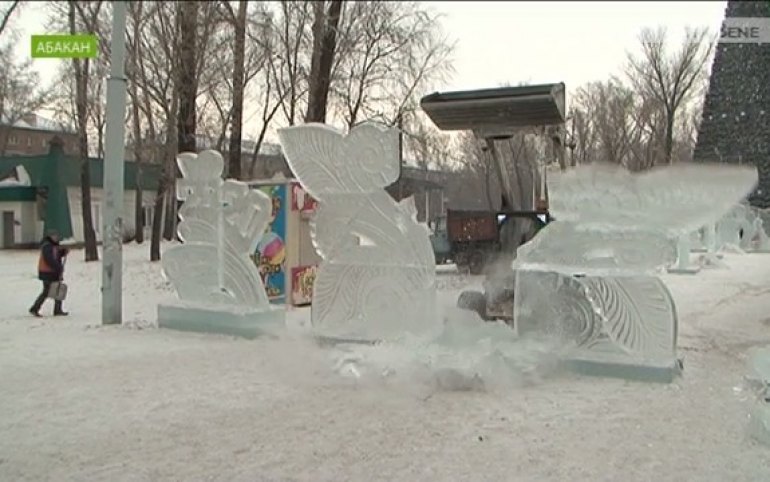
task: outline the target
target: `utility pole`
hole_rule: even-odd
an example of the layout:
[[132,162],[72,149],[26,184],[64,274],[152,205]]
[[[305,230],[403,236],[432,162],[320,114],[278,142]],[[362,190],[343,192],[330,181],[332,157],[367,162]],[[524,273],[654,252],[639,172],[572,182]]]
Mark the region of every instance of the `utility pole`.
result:
[[106,135],[103,186],[104,194],[102,285],[102,324],[122,324],[122,252],[123,230],[124,182],[124,158],[126,95],[127,88],[124,67],[126,51],[125,39],[127,3],[118,1],[113,3],[110,76],[107,84]]

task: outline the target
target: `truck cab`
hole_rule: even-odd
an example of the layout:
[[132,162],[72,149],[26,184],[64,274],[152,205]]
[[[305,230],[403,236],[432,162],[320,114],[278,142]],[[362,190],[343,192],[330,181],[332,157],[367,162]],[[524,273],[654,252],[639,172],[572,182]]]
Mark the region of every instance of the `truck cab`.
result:
[[429,225],[431,232],[430,238],[437,265],[445,264],[452,260],[451,253],[451,245],[449,241],[447,229],[447,216],[439,216],[429,223]]

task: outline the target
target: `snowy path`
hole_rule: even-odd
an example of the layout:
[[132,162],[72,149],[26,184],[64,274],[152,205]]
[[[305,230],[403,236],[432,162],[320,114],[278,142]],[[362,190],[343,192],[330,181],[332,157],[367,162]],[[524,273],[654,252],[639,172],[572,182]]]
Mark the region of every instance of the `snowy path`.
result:
[[[553,379],[537,386],[489,393],[441,392],[425,398],[420,392],[390,387],[356,387],[330,373],[327,353],[306,341],[249,341],[138,328],[154,322],[157,301],[173,294],[158,275],[158,266],[145,262],[147,247],[126,249],[125,312],[129,327],[99,327],[100,265],[82,263],[76,251],[69,267],[72,318],[36,320],[24,315],[39,286],[33,276],[35,253],[0,253],[0,480],[250,480],[360,481],[651,480],[770,481],[770,448],[755,445],[744,434],[750,395],[739,390],[748,348],[770,342],[770,255],[727,255],[728,270],[709,270],[692,277],[666,277],[681,311],[680,355],[685,357],[685,376],[668,386],[599,379]],[[456,275],[441,274],[448,298],[466,282]],[[294,310],[289,315],[295,324],[307,317],[307,310]]]

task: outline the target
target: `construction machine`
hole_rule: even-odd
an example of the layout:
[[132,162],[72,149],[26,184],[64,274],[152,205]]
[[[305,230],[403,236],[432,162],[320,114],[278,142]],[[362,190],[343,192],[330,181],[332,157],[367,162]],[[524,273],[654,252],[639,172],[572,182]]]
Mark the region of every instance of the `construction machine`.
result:
[[[466,259],[475,267],[472,271],[485,273],[484,292],[464,291],[458,299],[457,307],[476,311],[484,320],[502,320],[508,323],[513,323],[514,273],[512,267],[517,248],[531,239],[542,226],[550,221],[546,180],[547,168],[531,159],[517,162],[503,157],[503,143],[509,142],[516,134],[534,134],[547,137],[550,148],[549,161],[555,161],[562,170],[567,169],[565,151],[566,141],[565,124],[566,120],[565,83],[535,85],[429,94],[421,99],[421,108],[438,128],[444,131],[472,131],[497,176],[501,194],[501,210],[488,212],[451,210],[447,212],[446,226],[462,224],[475,226],[484,225],[487,229],[464,232],[460,236],[468,250],[460,253],[461,262]],[[485,218],[495,220],[497,229],[490,234]],[[529,183],[513,182],[526,177]],[[516,177],[509,171],[509,167],[515,171]]]

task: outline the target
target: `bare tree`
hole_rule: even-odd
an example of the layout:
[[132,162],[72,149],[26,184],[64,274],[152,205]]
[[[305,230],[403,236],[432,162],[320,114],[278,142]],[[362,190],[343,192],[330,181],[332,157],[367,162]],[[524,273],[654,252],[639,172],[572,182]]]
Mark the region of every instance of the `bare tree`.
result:
[[632,121],[636,130],[628,152],[629,156],[624,165],[630,170],[635,171],[646,170],[665,162],[665,149],[664,145],[666,116],[665,110],[658,100],[641,95],[637,95],[634,108],[632,112]]
[[311,7],[314,2],[306,0],[288,0],[280,3],[280,7],[276,15],[274,47],[273,51],[279,61],[273,64],[276,69],[273,85],[275,98],[280,99],[281,111],[288,125],[295,125],[303,104],[307,101],[309,70],[310,72],[310,34],[309,30],[312,16]]
[[196,103],[198,84],[198,70],[196,66],[196,53],[197,29],[199,10],[199,2],[192,1],[179,3],[179,18],[180,48],[178,58],[178,75],[177,88],[179,92],[178,119],[178,146],[179,152],[196,152]]
[[12,1],[6,10],[0,13],[0,37],[4,32],[9,23],[11,17],[16,10],[19,5],[20,1]]
[[591,162],[594,158],[596,150],[596,131],[592,117],[592,106],[573,105],[570,112],[571,124],[571,135],[574,142],[574,147],[571,154],[571,165],[574,166]]
[[11,44],[0,47],[0,156],[5,155],[7,148],[10,129],[15,123],[22,119],[24,115],[34,112],[47,104],[52,98],[50,88],[41,88],[38,73],[32,70],[30,61],[19,63],[13,58]]
[[499,189],[494,183],[493,170],[482,144],[471,132],[462,132],[456,138],[456,144],[455,148],[458,152],[459,156],[458,178],[462,180],[461,184],[449,186],[447,195],[451,200],[465,208],[472,205],[474,200],[483,198],[486,202],[486,209],[493,211],[499,207],[499,203],[494,200],[499,198]]
[[[212,53],[210,38],[212,32],[216,27],[215,3],[195,2],[193,6],[168,2],[147,2],[145,20],[139,39],[142,55],[137,75],[140,82],[145,116],[152,156],[160,162],[162,169],[154,203],[150,249],[150,259],[157,262],[160,258],[160,238],[173,239],[176,222],[175,180],[177,176],[176,157],[180,149],[180,141],[185,140],[189,147],[195,148],[197,123],[195,102],[199,94],[198,81],[204,82],[201,74],[210,61]],[[181,40],[181,23],[187,24],[186,28],[194,28],[195,46]],[[190,15],[190,10],[198,10],[198,14],[188,16],[183,23],[181,14],[183,9]],[[180,109],[181,96],[184,92],[187,96],[185,109]],[[182,77],[194,79],[189,83],[182,83]],[[181,120],[179,111],[183,111],[185,122]],[[180,132],[180,124],[184,125],[184,132]],[[208,76],[211,69],[205,69]],[[194,25],[190,18],[196,19]],[[182,67],[186,69],[183,77]]]
[[[256,165],[259,158],[259,153],[269,127],[279,109],[283,104],[285,96],[289,93],[289,89],[281,89],[279,94],[275,95],[275,87],[280,81],[280,74],[285,66],[285,58],[275,52],[275,44],[273,24],[269,16],[262,14],[259,20],[262,26],[260,38],[252,39],[255,43],[263,45],[264,56],[267,67],[262,70],[262,82],[260,86],[262,91],[261,102],[261,125],[250,160],[249,169],[249,177],[253,179],[256,173]],[[263,176],[268,176],[267,166],[263,166]]]
[[[130,29],[127,36],[127,43],[130,61],[127,70],[129,99],[131,103],[132,133],[132,144],[136,169],[136,176],[134,180],[135,189],[134,224],[135,228],[134,239],[137,244],[142,244],[144,240],[145,210],[144,209],[142,180],[144,159],[146,155],[144,151],[143,120],[142,110],[147,100],[146,93],[139,94],[139,86],[141,79],[141,70],[140,61],[142,53],[141,31],[146,21],[143,2],[131,2],[128,7]],[[145,110],[144,116],[145,120],[151,113]],[[148,124],[153,120],[148,119]]]
[[427,13],[418,2],[397,2],[363,1],[352,3],[345,13],[341,27],[340,54],[333,87],[334,101],[346,125],[350,128],[364,118],[381,117],[390,125],[395,126],[398,118],[417,109],[417,101],[423,90],[431,84],[444,80],[452,70],[451,57],[454,47],[442,33],[440,26],[440,16]]
[[[191,1],[178,3],[178,33],[179,45],[175,71],[177,75],[175,88],[178,92],[177,120],[178,152],[197,152],[197,100],[200,92],[199,88],[205,67],[210,57],[210,41],[218,20],[216,14],[217,4],[213,2],[203,2]],[[163,235],[165,239],[170,240],[176,238],[177,212],[179,204],[175,195],[175,183],[179,173],[174,159],[171,164],[173,175],[170,188],[167,192],[167,213]]]
[[309,94],[307,110],[305,117],[305,122],[326,122],[327,103],[331,81],[331,73],[333,68],[337,38],[337,31],[340,19],[343,2],[342,0],[332,0],[327,4],[326,0],[313,2],[314,9],[312,61],[309,82]]
[[[75,99],[79,154],[81,161],[81,203],[83,227],[83,234],[85,245],[85,261],[95,261],[99,259],[93,222],[92,210],[88,131],[88,81],[91,62],[87,59],[72,59],[75,73]],[[75,34],[84,30],[90,33],[97,32],[96,25],[102,1],[91,3],[70,1],[68,14],[70,33]],[[75,20],[79,13],[81,25]]]
[[[578,117],[576,129],[587,130],[589,126],[584,123],[590,123],[590,133],[580,132],[589,136],[586,140],[591,143],[591,160],[621,164],[625,165],[633,142],[639,142],[639,129],[633,118],[633,112],[637,108],[634,92],[626,87],[616,77],[604,82],[592,82],[578,89],[575,96],[574,103]],[[588,145],[582,145],[579,153],[584,156],[588,154],[585,150]]]
[[235,33],[234,44],[234,54],[232,74],[233,95],[232,110],[232,121],[229,148],[228,177],[241,179],[241,152],[243,109],[245,66],[245,48],[247,9],[249,3],[245,0],[239,0],[237,13],[233,11],[229,1],[222,2],[229,22],[234,28]]
[[[166,212],[166,198],[174,183],[175,169],[174,163],[177,152],[177,109],[179,92],[176,88],[177,80],[177,66],[178,40],[176,24],[176,10],[174,4],[161,2],[148,3],[149,10],[146,23],[141,31],[141,36],[136,39],[143,54],[137,74],[140,80],[145,101],[145,112],[153,150],[153,156],[159,160],[162,166],[161,172],[154,201],[150,245],[150,261],[157,261],[161,259],[160,246],[164,217],[171,214]],[[156,128],[155,118],[160,119]]]
[[[233,169],[243,169],[242,156],[244,109],[249,93],[248,87],[266,67],[267,59],[265,36],[269,36],[270,32],[268,28],[264,6],[260,4],[250,11],[246,9],[248,2],[239,3],[239,7],[236,12],[228,2],[221,2],[220,11],[221,27],[214,32],[210,40],[212,51],[219,54],[211,57],[201,74],[200,93],[203,101],[198,103],[198,120],[197,131],[212,141],[211,148],[222,151],[227,150],[228,162],[227,176],[241,178],[243,173]],[[241,27],[243,31],[243,39],[240,38]]]
[[706,75],[706,67],[714,46],[707,29],[687,30],[685,39],[679,50],[670,57],[665,49],[666,29],[660,28],[656,30],[644,29],[639,36],[642,48],[642,56],[638,58],[629,54],[627,74],[630,80],[639,92],[654,99],[662,105],[665,113],[664,159],[666,164],[672,163],[672,156],[676,118],[681,109],[693,96],[700,80]]

